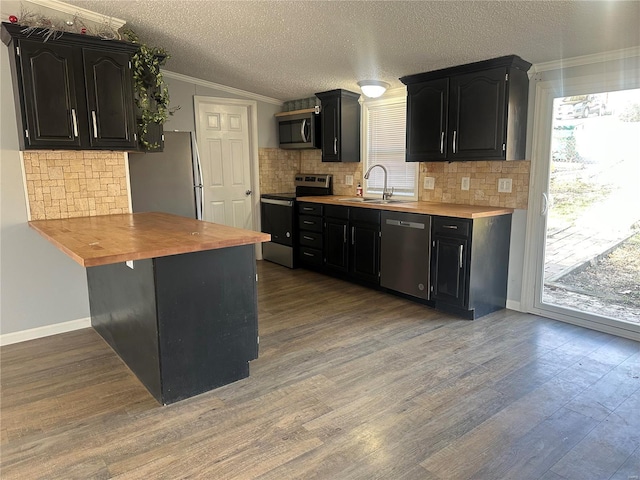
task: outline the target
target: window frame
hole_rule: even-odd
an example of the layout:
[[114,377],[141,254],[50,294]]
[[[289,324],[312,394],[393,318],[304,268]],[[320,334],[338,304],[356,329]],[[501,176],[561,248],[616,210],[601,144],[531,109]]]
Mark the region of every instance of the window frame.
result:
[[[402,104],[406,113],[406,89],[402,88],[389,92],[382,97],[373,99],[366,98],[361,101],[361,146],[363,165],[363,175],[373,163],[370,161],[369,136],[369,130],[370,126],[368,120],[370,107],[383,107],[389,105],[395,105]],[[403,193],[396,195],[408,201],[417,201],[419,197],[419,164],[414,162],[406,162],[406,120],[405,125],[401,130],[405,135],[403,140],[402,159],[405,164],[411,163],[414,170],[414,178],[413,191],[411,195]],[[369,187],[369,182],[363,178],[363,192],[364,196],[380,196],[383,192],[378,188]],[[393,187],[393,184],[388,184],[389,188]]]

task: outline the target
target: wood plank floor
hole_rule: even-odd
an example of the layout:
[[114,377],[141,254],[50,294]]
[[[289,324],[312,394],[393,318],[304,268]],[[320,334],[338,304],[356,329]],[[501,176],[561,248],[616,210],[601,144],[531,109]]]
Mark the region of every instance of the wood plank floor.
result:
[[303,270],[291,270],[259,261],[260,358],[252,362],[250,378],[164,408],[158,405],[121,361],[91,328],[1,348],[1,479],[13,479],[379,479],[464,479],[627,480],[640,478],[640,343],[530,315],[504,310],[472,322],[460,320],[402,299]]

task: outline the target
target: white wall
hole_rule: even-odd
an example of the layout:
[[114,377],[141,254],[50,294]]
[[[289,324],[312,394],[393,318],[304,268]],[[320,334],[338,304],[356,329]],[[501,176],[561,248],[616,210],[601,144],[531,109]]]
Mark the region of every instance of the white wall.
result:
[[195,119],[193,99],[194,95],[201,96],[250,99],[257,101],[258,131],[258,147],[273,148],[278,147],[277,126],[274,115],[282,110],[282,103],[262,96],[237,92],[233,89],[207,82],[189,78],[169,72],[164,72],[164,78],[169,87],[170,97],[170,108],[179,107],[169,118],[165,125],[165,130],[195,131]]
[[76,263],[30,228],[27,223],[27,213],[20,154],[18,148],[17,126],[9,63],[8,49],[4,45],[0,46],[0,189],[0,335],[89,317],[88,295],[84,268]]

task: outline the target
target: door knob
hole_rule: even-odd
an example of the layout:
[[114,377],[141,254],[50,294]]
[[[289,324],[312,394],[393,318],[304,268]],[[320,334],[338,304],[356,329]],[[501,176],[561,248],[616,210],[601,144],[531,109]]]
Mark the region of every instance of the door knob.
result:
[[245,194],[248,196],[249,195],[252,193],[252,190],[246,190]]

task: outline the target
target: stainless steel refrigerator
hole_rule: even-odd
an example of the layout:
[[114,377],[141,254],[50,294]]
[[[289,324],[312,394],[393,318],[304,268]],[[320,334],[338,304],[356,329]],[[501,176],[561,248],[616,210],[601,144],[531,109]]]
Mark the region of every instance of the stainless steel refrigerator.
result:
[[203,204],[202,173],[196,140],[194,132],[183,132],[165,131],[164,136],[164,148],[162,152],[148,153],[129,153],[129,167],[132,207],[134,213],[154,211],[164,212],[198,219],[202,219]]

